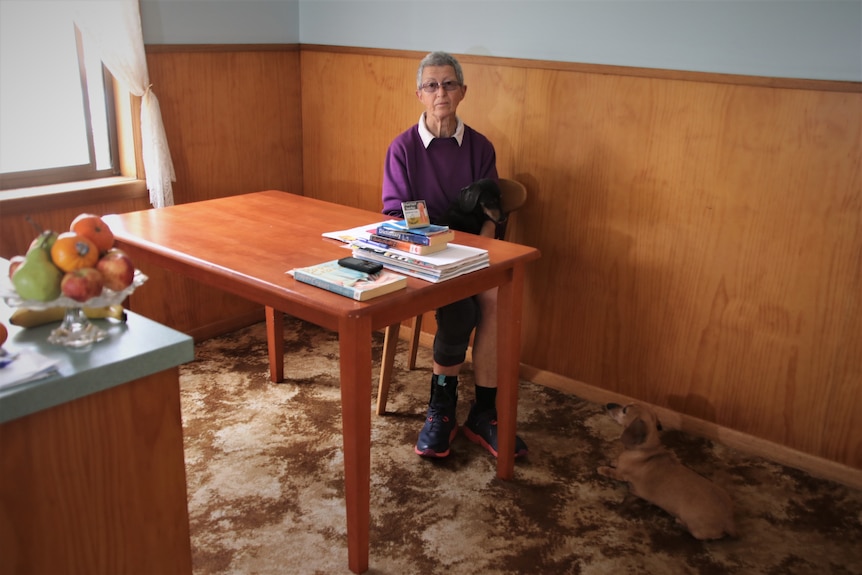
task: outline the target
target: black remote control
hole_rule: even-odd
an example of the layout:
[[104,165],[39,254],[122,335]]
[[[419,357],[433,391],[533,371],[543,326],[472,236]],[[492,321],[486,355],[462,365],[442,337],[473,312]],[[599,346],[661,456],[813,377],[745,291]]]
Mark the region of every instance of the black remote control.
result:
[[382,264],[375,262],[368,261],[353,257],[347,257],[338,260],[338,264],[343,267],[370,274],[374,274],[380,272],[383,268]]

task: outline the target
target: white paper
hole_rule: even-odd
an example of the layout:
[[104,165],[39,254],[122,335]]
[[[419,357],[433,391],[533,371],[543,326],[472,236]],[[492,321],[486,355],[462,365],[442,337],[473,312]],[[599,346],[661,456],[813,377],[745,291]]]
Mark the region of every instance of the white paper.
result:
[[0,368],[0,388],[8,387],[40,379],[48,376],[55,372],[60,360],[51,359],[36,352],[24,350],[20,352],[16,358],[10,363],[4,367]]
[[371,234],[370,230],[375,230],[382,222],[372,223],[344,230],[323,233],[322,236],[328,238],[337,240],[346,243],[350,243],[357,239],[369,239]]

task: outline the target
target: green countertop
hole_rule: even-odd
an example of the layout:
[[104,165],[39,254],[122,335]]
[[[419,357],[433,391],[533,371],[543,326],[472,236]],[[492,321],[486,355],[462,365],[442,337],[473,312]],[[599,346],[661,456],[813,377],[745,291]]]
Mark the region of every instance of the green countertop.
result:
[[[9,329],[9,336],[2,349],[12,353],[28,349],[59,361],[58,373],[39,380],[0,389],[0,424],[43,410],[192,361],[194,357],[194,343],[192,337],[127,311],[127,321],[105,320],[93,320],[94,324],[108,331],[108,337],[86,349],[80,350],[47,343],[47,339],[51,331],[58,326],[59,322],[23,329],[8,322],[13,309],[0,299],[0,321]],[[0,272],[7,279],[8,261],[0,258]],[[138,289],[148,289],[146,283]]]

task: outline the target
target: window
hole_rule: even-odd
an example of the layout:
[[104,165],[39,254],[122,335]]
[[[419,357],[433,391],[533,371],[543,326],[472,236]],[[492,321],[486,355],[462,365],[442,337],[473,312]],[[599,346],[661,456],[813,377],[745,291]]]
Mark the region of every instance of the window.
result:
[[2,0],[0,4],[0,144],[0,188],[7,189],[76,181],[112,176],[119,173],[112,82],[101,62],[87,47],[72,21],[72,11],[64,1],[36,2]]

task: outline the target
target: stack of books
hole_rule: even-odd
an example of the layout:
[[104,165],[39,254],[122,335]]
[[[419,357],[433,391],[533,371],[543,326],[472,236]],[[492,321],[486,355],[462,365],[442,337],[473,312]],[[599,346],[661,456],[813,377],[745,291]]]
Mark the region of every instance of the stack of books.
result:
[[373,242],[386,245],[392,248],[418,255],[427,255],[439,252],[447,248],[449,243],[455,236],[454,232],[446,226],[434,225],[429,225],[421,227],[408,227],[404,220],[394,220],[380,223],[368,239]]
[[396,272],[436,283],[490,266],[487,250],[452,243],[456,233],[448,227],[405,219],[400,220],[389,220],[345,230],[324,233],[323,236],[344,242],[353,249],[353,257],[382,264],[386,268]]
[[369,241],[353,241],[353,256],[357,258],[381,263],[388,269],[435,283],[454,278],[489,266],[488,250],[462,245],[449,243],[446,249],[429,255],[420,255],[386,247],[373,247]]
[[486,250],[450,243],[455,237],[455,232],[446,226],[426,224],[417,227],[415,223],[409,225],[407,220],[392,220],[379,223],[366,238],[358,238],[351,242],[353,249],[353,256],[364,260],[377,262],[394,271],[436,283],[489,266],[488,254]]

